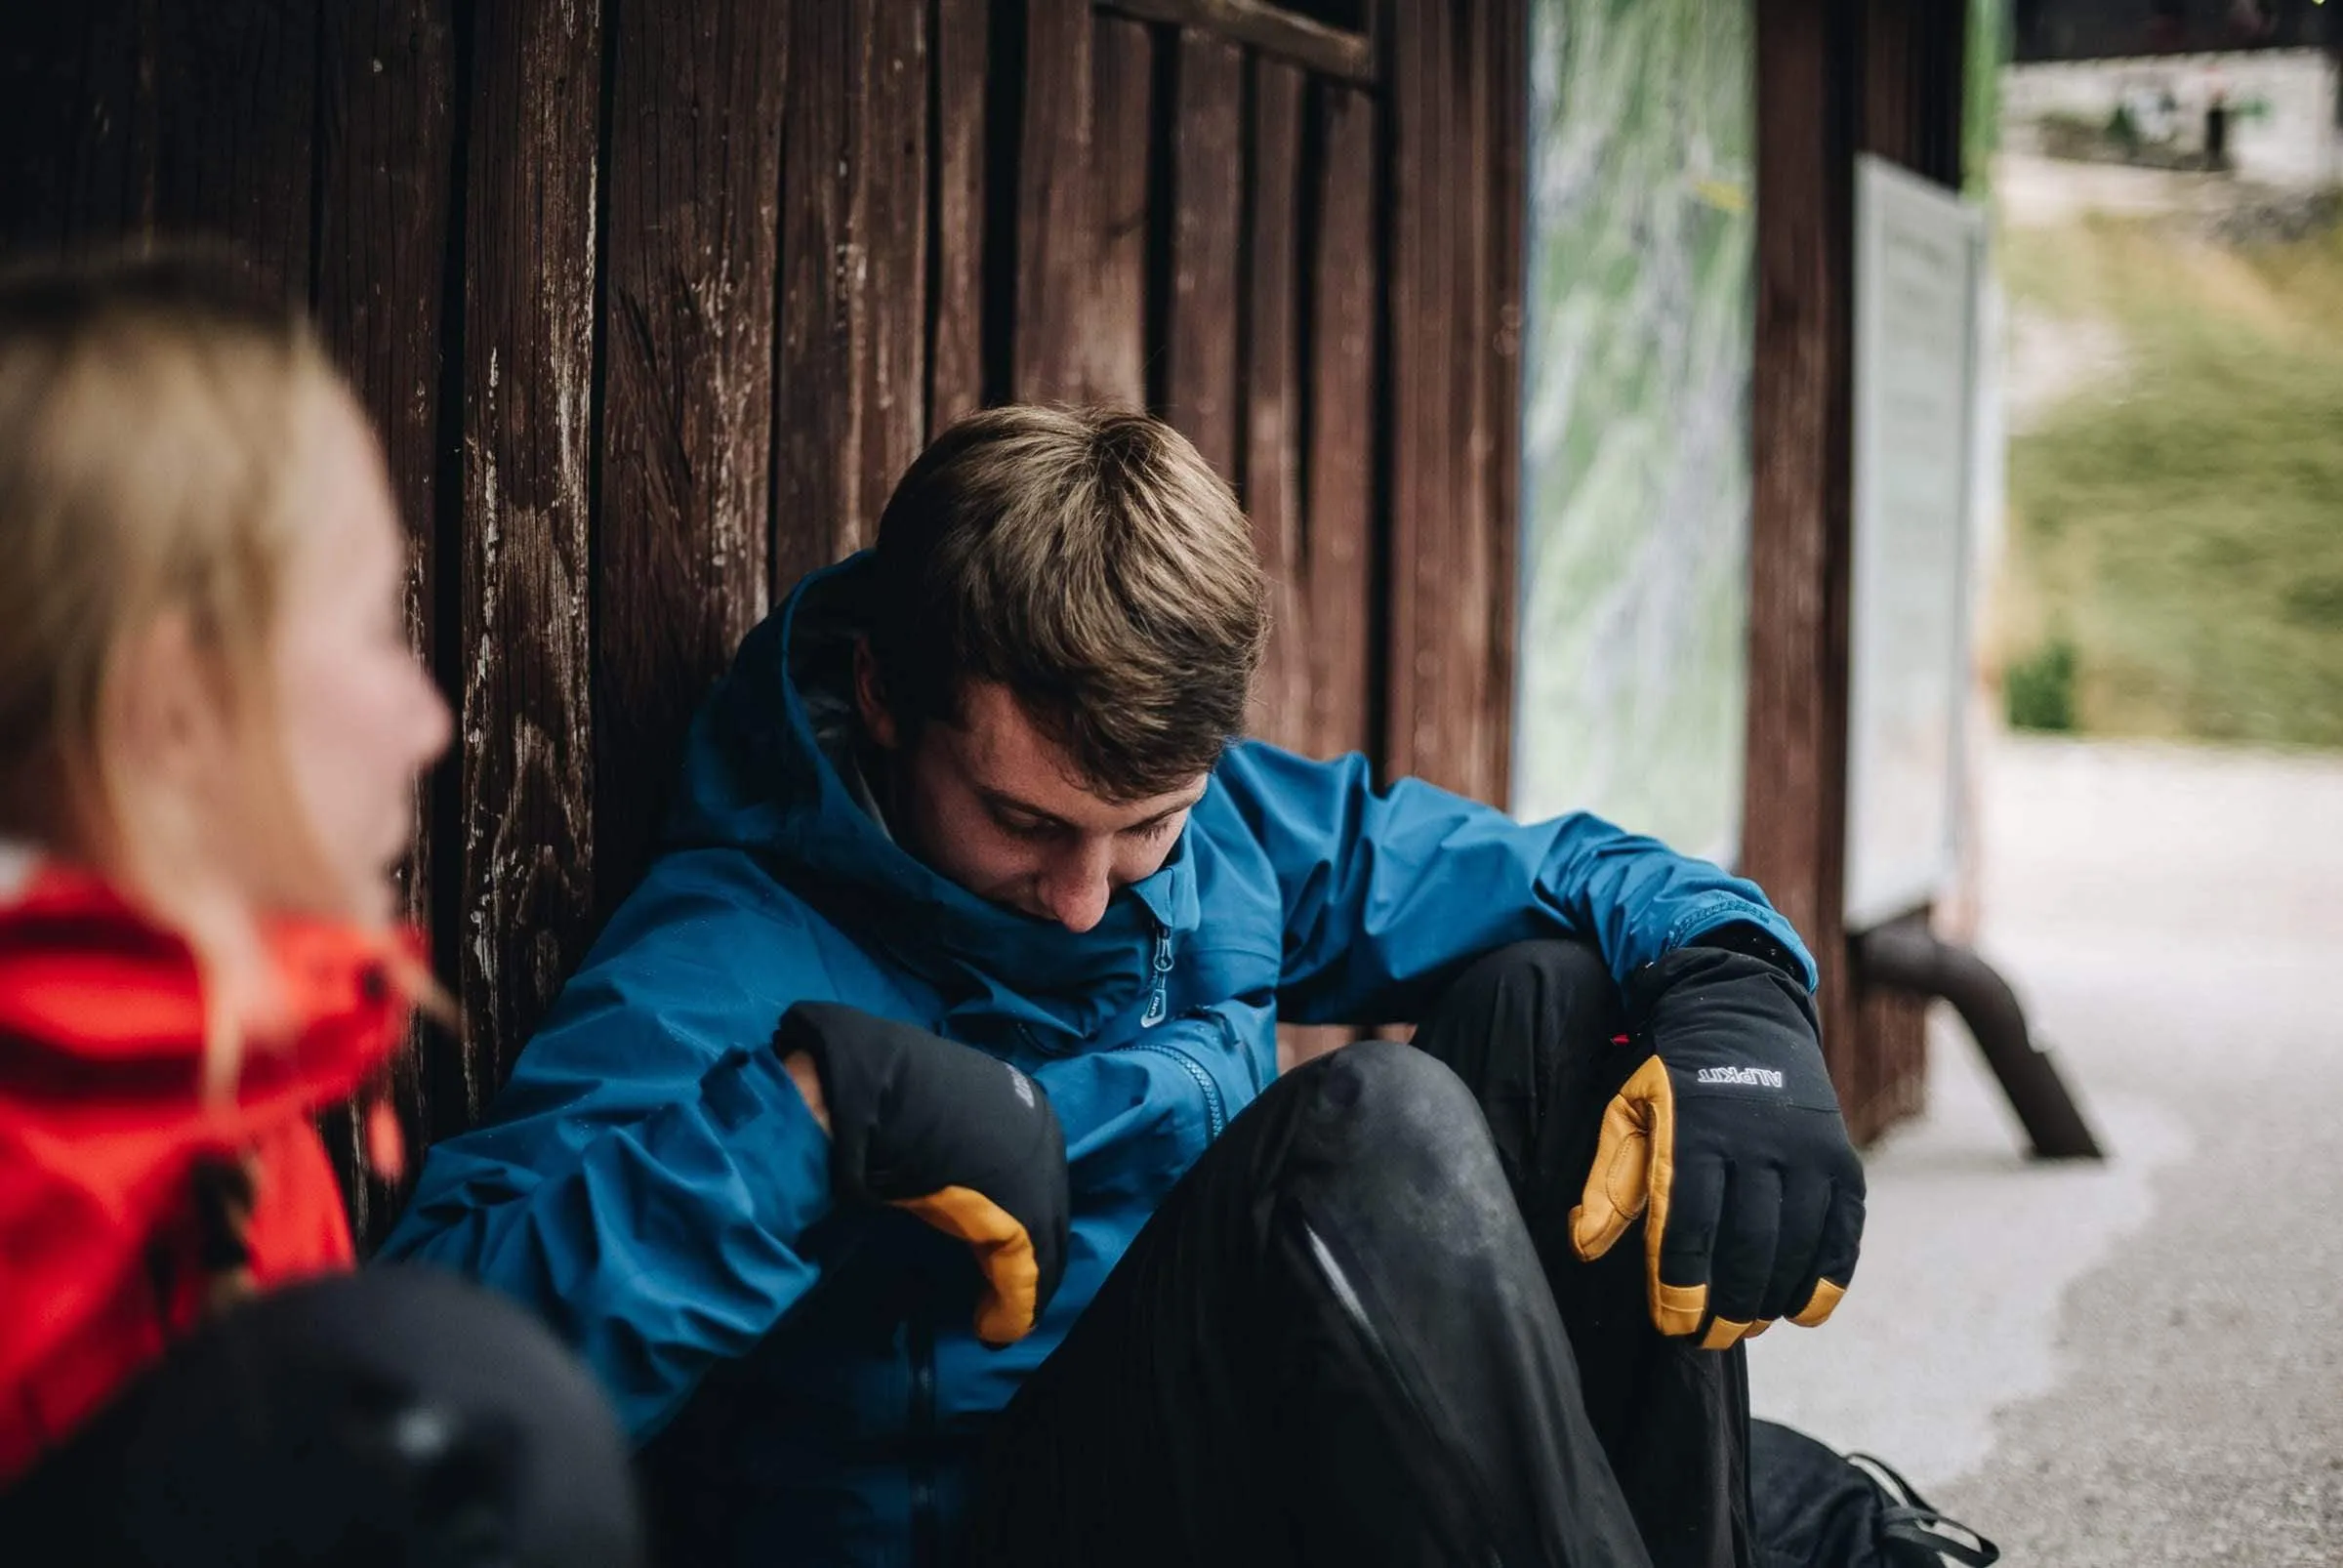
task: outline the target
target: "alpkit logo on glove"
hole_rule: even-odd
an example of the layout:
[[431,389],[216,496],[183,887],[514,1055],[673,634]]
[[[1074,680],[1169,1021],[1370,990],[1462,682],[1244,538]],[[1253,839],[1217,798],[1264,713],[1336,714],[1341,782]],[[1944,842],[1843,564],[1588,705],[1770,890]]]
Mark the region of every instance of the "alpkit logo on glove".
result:
[[1698,1084],[1762,1088],[1779,1090],[1786,1087],[1785,1074],[1779,1070],[1755,1067],[1711,1066],[1699,1069],[1696,1076]]
[[1014,1091],[1021,1102],[1028,1108],[1035,1108],[1037,1104],[1035,1088],[1030,1080],[1022,1073],[1013,1067],[1007,1067]]

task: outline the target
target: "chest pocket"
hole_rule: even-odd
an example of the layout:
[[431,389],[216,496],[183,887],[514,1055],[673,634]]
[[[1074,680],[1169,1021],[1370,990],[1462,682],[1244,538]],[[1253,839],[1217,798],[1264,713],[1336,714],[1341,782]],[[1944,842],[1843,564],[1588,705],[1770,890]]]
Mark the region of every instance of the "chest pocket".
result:
[[1117,1045],[1028,1064],[1050,1097],[1065,1134],[1077,1214],[1122,1210],[1135,1200],[1152,1207],[1261,1089],[1261,1080],[1241,1030],[1220,1009],[1199,1008],[1136,1032]]

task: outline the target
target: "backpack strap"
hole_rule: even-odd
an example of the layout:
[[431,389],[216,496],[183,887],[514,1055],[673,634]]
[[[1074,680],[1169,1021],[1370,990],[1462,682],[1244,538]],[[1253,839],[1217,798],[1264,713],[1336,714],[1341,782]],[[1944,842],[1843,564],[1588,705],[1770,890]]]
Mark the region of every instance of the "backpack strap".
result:
[[1934,1568],[1939,1561],[1959,1565],[1963,1568],[1989,1568],[2001,1556],[1997,1546],[1980,1534],[1926,1507],[1890,1507],[1882,1511],[1877,1532],[1878,1540],[1910,1546],[1931,1555],[1918,1559]]
[[1909,1481],[1885,1463],[1869,1454],[1849,1454],[1846,1461],[1867,1475],[1880,1491],[1886,1504],[1879,1516],[1876,1540],[1911,1547],[1928,1554],[1915,1560],[1931,1568],[1950,1563],[1961,1568],[1990,1568],[2000,1556],[1998,1546],[1975,1531],[1943,1515],[1923,1499]]

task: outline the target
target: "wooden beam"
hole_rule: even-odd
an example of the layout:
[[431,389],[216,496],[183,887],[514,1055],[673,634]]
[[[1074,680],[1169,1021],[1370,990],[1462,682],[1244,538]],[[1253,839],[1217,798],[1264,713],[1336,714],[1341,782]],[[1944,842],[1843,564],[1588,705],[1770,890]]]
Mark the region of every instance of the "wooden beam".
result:
[[[1316,75],[1367,86],[1377,83],[1377,54],[1373,26],[1357,31],[1333,27],[1263,0],[1099,0],[1100,7],[1153,21],[1205,31],[1247,46]],[[1381,0],[1366,0],[1370,15]]]
[[1852,118],[1849,21],[1845,0],[1756,0],[1757,85],[1755,359],[1751,400],[1752,499],[1747,760],[1741,864],[1804,936],[1822,964],[1825,1048],[1843,1093],[1851,1079],[1854,1044],[1843,925],[1850,462]]

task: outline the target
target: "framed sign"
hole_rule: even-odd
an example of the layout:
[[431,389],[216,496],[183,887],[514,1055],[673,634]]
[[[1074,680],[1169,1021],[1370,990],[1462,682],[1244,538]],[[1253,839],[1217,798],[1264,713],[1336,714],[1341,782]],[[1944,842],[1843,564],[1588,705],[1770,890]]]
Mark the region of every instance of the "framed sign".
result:
[[1858,157],[1855,190],[1853,502],[1845,919],[1850,931],[1867,929],[1932,900],[1953,871],[1957,846],[1970,640],[1969,530],[1977,401],[1977,325],[1986,239],[1982,213],[1953,193],[1873,156]]

